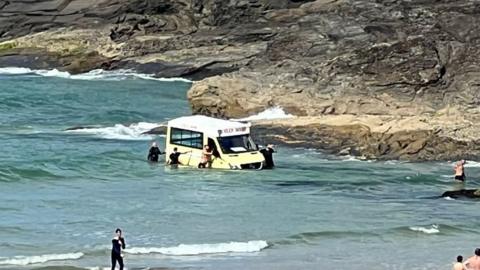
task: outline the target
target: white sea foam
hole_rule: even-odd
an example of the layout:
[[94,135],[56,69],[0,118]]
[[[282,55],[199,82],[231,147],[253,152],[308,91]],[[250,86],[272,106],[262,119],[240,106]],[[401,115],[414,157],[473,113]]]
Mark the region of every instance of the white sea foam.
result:
[[409,227],[410,230],[424,233],[429,234],[435,234],[440,232],[438,225],[433,225],[429,228],[425,227],[419,227],[421,226],[415,227]]
[[86,128],[66,131],[66,132],[76,134],[88,134],[95,135],[102,138],[106,139],[127,140],[148,140],[152,139],[156,135],[150,135],[142,134],[154,128],[161,126],[161,124],[155,123],[140,122],[126,126],[121,124],[117,124],[111,127]]
[[384,164],[389,165],[396,165],[400,164],[400,162],[395,160],[388,160],[384,162]]
[[347,162],[352,161],[357,162],[361,162],[365,160],[360,159],[357,157],[349,155],[346,155],[341,157],[341,161]]
[[465,167],[480,167],[480,162],[470,161],[468,159],[465,165]]
[[178,81],[186,82],[190,83],[191,81],[187,79],[181,78],[157,78],[152,74],[147,74],[137,73],[133,70],[129,69],[124,69],[108,71],[100,69],[90,71],[86,73],[78,74],[73,75],[67,72],[54,69],[50,70],[33,70],[28,68],[10,67],[0,68],[0,74],[9,75],[29,75],[27,74],[48,77],[57,77],[69,79],[82,80],[108,80],[115,81],[128,79],[137,78],[148,80],[152,80],[169,82]]
[[33,256],[17,256],[10,258],[0,259],[0,265],[25,265],[43,263],[51,261],[55,261],[74,260],[81,258],[84,254],[79,252],[78,253],[56,254],[52,254]]
[[445,201],[446,200],[452,201],[455,200],[455,199],[448,196],[444,197]]
[[14,67],[3,67],[5,68],[0,68],[0,74],[8,75],[25,74],[31,74],[32,72],[32,70],[28,68]]
[[231,253],[246,253],[257,252],[262,250],[268,247],[268,243],[265,241],[249,241],[247,242],[231,242],[227,243],[207,244],[195,244],[189,245],[183,244],[173,247],[136,247],[124,250],[126,253],[135,254],[144,254],[157,253],[167,255],[180,256],[184,256],[206,254]]
[[255,115],[250,116],[245,118],[237,119],[230,119],[232,120],[241,121],[245,121],[266,120],[279,119],[288,118],[292,118],[296,116],[289,114],[288,114],[280,107],[276,106],[278,107],[273,107],[266,110]]
[[[467,167],[480,167],[480,162],[468,160],[466,160],[466,162],[464,166]],[[453,167],[456,165],[457,161],[453,161],[455,162],[448,162],[447,164]]]

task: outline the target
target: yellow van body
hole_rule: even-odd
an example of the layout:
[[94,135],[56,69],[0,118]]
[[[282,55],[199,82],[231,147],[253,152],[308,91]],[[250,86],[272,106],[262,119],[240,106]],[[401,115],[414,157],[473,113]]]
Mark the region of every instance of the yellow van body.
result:
[[209,167],[215,169],[262,169],[265,160],[263,154],[259,152],[256,146],[250,136],[250,123],[224,120],[203,116],[196,115],[194,116],[182,117],[169,121],[166,136],[166,161],[169,162],[169,156],[177,147],[177,151],[181,153],[179,157],[180,165],[193,167],[197,167],[201,161],[203,153],[203,147],[208,144],[213,151],[212,159]]

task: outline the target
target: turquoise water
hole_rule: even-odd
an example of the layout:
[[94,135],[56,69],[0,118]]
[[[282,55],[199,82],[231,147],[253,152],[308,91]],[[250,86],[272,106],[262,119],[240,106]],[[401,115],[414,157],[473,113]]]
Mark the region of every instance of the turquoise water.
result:
[[[223,171],[187,169],[171,169],[145,162],[146,151],[152,138],[165,145],[162,137],[151,138],[140,134],[151,126],[190,112],[185,96],[190,84],[183,82],[166,82],[128,77],[108,80],[81,80],[31,75],[0,75],[0,269],[64,269],[68,266],[84,269],[101,269],[109,266],[110,239],[115,228],[120,227],[124,230],[129,251],[125,258],[128,269],[142,269],[158,267],[202,269],[425,269],[447,269],[457,254],[470,255],[478,243],[478,201],[438,199],[443,191],[459,188],[451,182],[452,166],[449,162],[427,163],[371,162],[335,158],[310,149],[280,147],[276,156],[277,169],[265,171]],[[480,184],[474,177],[480,173],[480,164],[471,161],[466,172],[471,178],[466,187],[474,187]],[[67,127],[90,126],[84,132],[66,132]]]

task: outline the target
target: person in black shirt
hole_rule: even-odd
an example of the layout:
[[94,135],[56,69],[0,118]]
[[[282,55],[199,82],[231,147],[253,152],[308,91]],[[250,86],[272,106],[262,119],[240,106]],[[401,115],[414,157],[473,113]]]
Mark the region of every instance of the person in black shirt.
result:
[[168,164],[171,165],[177,165],[182,164],[179,161],[179,157],[181,154],[185,154],[189,152],[183,152],[185,153],[178,152],[178,148],[174,146],[173,151],[169,156],[169,159]]
[[273,159],[273,153],[275,153],[275,151],[272,144],[268,144],[266,148],[259,151],[263,154],[263,155],[265,159],[264,168],[267,169],[272,169],[275,167]]
[[112,270],[115,270],[116,264],[117,260],[121,269],[119,270],[123,270],[124,265],[123,260],[122,249],[126,249],[124,248],[126,247],[124,238],[122,237],[122,233],[121,229],[117,228],[115,232],[116,236],[112,239],[112,249],[111,254]]
[[147,159],[152,162],[158,162],[159,156],[166,153],[161,152],[156,142],[153,142],[151,148],[149,149],[149,153]]

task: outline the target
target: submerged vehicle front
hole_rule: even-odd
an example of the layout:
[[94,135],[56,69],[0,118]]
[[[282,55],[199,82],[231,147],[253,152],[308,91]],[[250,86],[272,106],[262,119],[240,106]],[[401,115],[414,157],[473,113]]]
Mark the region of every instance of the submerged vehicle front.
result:
[[225,136],[221,136],[217,137],[221,152],[223,153],[224,158],[230,165],[234,169],[262,169],[264,161],[264,156],[260,153],[258,148],[254,142],[249,134],[243,134],[241,135]]
[[[186,166],[197,166],[204,165],[203,161],[205,156],[204,151],[212,151],[210,161],[206,164],[209,168],[222,169],[261,169],[265,160],[263,155],[259,150],[250,135],[250,128],[251,124],[242,122],[219,119],[197,115],[177,118],[168,122],[166,145],[166,151],[168,156],[176,147],[181,154],[179,160],[180,164]],[[209,150],[204,149],[207,145]]]

